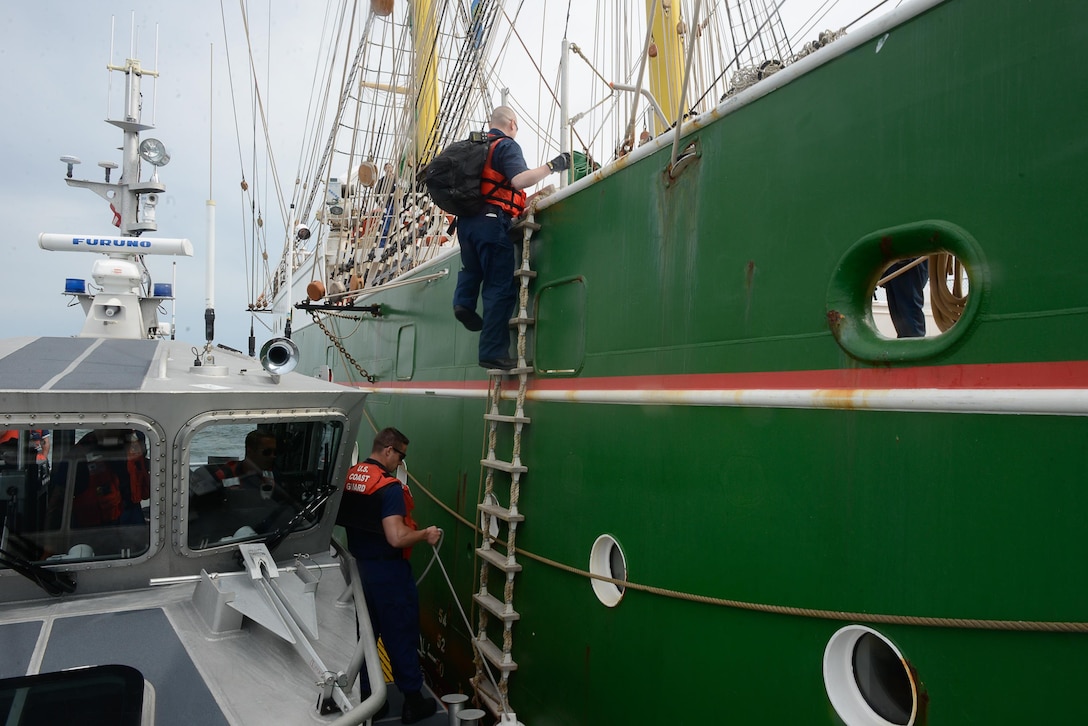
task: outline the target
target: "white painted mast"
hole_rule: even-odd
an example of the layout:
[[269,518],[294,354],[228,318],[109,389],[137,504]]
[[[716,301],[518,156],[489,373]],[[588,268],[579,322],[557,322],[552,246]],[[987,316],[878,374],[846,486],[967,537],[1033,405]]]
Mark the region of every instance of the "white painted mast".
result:
[[[73,168],[80,160],[72,156],[60,157],[67,166],[66,183],[70,186],[90,189],[108,202],[115,215],[116,235],[84,234],[41,234],[38,245],[45,250],[84,251],[106,255],[92,266],[92,277],[99,291],[88,292],[85,280],[69,279],[65,291],[78,299],[87,314],[80,336],[134,339],[159,337],[165,333],[158,320],[158,307],[164,300],[173,299],[173,285],[145,285],[143,257],[149,254],[193,255],[189,239],[158,239],[141,237],[142,233],[156,230],[155,209],[165,186],[158,180],[158,167],[167,164],[170,158],[164,145],[155,138],[140,140],[140,133],[154,127],[141,123],[141,82],[144,75],[158,78],[157,70],[144,69],[139,60],[129,56],[122,65],[113,65],[111,37],[111,57],[107,65],[108,71],[125,73],[125,99],[121,118],[106,120],[123,131],[121,174],[116,181],[111,180],[111,172],[119,165],[110,161],[99,162],[106,175],[101,182],[73,178]],[[140,181],[141,158],[155,169],[147,182]]]
[[207,241],[206,258],[206,288],[205,323],[206,341],[210,344],[214,338],[215,302],[215,204],[213,192],[213,138],[214,58],[214,44],[210,44],[209,80],[209,191],[206,203],[206,237]]

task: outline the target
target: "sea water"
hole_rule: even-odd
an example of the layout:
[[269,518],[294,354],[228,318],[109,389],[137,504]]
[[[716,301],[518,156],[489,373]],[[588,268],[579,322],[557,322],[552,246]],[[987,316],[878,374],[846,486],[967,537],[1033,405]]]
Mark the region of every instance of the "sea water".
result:
[[190,442],[189,449],[190,464],[202,464],[210,461],[239,460],[245,459],[245,436],[254,429],[254,424],[217,424],[205,428],[195,434]]

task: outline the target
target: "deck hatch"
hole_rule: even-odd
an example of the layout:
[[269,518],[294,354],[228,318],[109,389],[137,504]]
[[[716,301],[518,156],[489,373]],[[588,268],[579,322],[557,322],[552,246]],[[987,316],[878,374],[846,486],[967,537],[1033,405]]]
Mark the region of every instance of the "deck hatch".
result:
[[140,726],[143,722],[145,683],[141,673],[132,667],[120,665],[96,665],[77,669],[16,677],[0,681],[0,714],[7,724],[28,726],[79,722],[83,726]]

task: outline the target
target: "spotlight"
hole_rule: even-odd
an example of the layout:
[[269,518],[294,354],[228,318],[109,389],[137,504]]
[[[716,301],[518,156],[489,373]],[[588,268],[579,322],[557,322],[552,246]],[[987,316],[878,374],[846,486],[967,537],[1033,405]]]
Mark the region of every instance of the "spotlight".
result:
[[160,140],[153,138],[147,138],[140,143],[139,150],[140,156],[146,161],[157,167],[165,166],[170,160],[170,157],[166,150],[164,145]]

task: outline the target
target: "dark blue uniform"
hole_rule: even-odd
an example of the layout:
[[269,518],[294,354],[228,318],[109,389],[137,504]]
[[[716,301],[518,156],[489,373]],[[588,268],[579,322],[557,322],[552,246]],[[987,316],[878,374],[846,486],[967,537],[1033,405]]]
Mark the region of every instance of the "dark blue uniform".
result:
[[[486,204],[482,212],[475,216],[459,218],[457,224],[462,262],[453,301],[453,305],[475,310],[482,286],[483,322],[479,343],[479,360],[492,360],[510,357],[510,339],[509,320],[513,314],[517,293],[517,284],[513,276],[515,267],[515,249],[509,233],[512,222],[512,216],[495,205]],[[521,149],[514,139],[507,137],[497,144],[492,154],[492,167],[508,180],[528,169]],[[490,136],[506,137],[499,129],[491,128]]]
[[[420,638],[418,592],[409,561],[404,558],[403,551],[390,545],[381,526],[381,519],[390,516],[407,517],[408,513],[401,484],[395,481],[370,494],[364,495],[345,491],[338,522],[345,526],[349,549],[357,561],[366,602],[375,636],[381,637],[392,667],[394,682],[402,693],[420,691],[424,685],[417,650]],[[369,457],[365,462],[385,473],[380,464]],[[367,676],[365,662],[360,677],[365,690]]]

